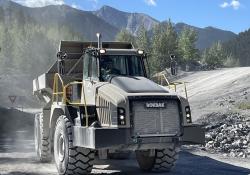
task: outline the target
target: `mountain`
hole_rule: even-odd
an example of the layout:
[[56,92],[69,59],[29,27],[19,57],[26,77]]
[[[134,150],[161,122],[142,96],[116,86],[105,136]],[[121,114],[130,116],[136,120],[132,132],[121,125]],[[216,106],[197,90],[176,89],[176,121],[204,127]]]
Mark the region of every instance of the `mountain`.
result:
[[210,47],[214,42],[218,41],[225,42],[235,38],[237,36],[235,33],[228,31],[227,31],[212,27],[200,28],[188,25],[189,24],[182,23],[178,23],[174,26],[178,34],[179,33],[186,27],[188,27],[194,29],[198,34],[198,40],[196,44],[197,48],[202,50],[203,49]]
[[113,26],[101,19],[89,12],[85,11],[78,10],[74,8],[72,8],[66,5],[62,5],[60,6],[50,6],[39,8],[29,8],[28,12],[33,18],[36,22],[44,26],[48,26],[55,25],[60,28],[61,27],[66,26],[70,27],[70,29],[77,33],[78,33],[86,39],[89,40],[96,40],[96,33],[100,31],[103,35],[103,39],[106,40],[113,40],[115,35],[119,30],[115,27]]
[[8,0],[0,0],[0,44],[1,50],[0,57],[1,61],[0,68],[0,73],[21,72],[37,75],[48,69],[55,58],[58,46],[60,40],[96,40],[96,33],[101,31],[104,40],[114,40],[115,35],[120,31],[117,28],[109,24],[91,13],[75,9],[65,5],[57,6],[50,6],[39,8],[33,8],[25,7]]
[[122,29],[126,29],[132,33],[132,34],[136,34],[136,33],[141,25],[145,25],[144,26],[147,30],[151,30],[153,27],[155,25],[159,23],[157,20],[145,14],[141,13],[131,13],[120,11],[112,7],[108,6],[104,6],[97,11],[91,12],[102,19],[108,23],[112,25],[121,30]]
[[[114,26],[120,30],[124,28],[131,32],[132,34],[136,34],[136,33],[141,25],[145,25],[143,26],[151,33],[154,26],[161,23],[161,22],[145,14],[141,13],[131,13],[120,11],[112,7],[108,6],[104,6],[97,11],[91,12],[102,19],[108,23]],[[212,27],[200,28],[183,23],[178,23],[176,24],[175,25],[176,30],[179,34],[183,29],[184,27],[188,27],[192,28],[196,31],[197,31],[199,39],[198,40],[196,44],[197,48],[200,49],[204,49],[211,46],[214,42],[219,41],[223,41],[221,42],[227,41],[235,37],[237,35],[232,32],[219,29]]]
[[223,46],[226,52],[228,52],[228,54],[232,54],[232,56],[233,58],[238,60],[241,67],[242,66],[250,66],[250,33],[250,29],[249,29],[244,32],[239,33],[239,35],[232,40],[229,41],[224,43]]
[[101,31],[104,40],[114,40],[114,35],[120,30],[94,15],[90,12],[84,11],[79,10],[66,5],[52,5],[44,7],[38,8],[33,8],[25,7],[11,1],[7,0],[0,0],[0,17],[1,21],[9,24],[13,22],[7,20],[10,19],[16,21],[21,25],[29,23],[34,23],[41,26],[47,28],[51,27],[60,28],[68,27],[72,32],[77,33],[83,37],[87,40],[96,40],[96,33]]

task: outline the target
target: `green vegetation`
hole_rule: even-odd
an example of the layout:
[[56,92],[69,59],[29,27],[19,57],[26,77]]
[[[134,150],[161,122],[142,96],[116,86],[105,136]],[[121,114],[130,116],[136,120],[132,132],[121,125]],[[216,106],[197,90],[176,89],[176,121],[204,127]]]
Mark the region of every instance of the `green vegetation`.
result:
[[56,58],[56,54],[58,50],[58,46],[61,40],[75,40],[79,41],[88,40],[96,40],[96,33],[101,31],[104,40],[114,40],[114,36],[119,31],[117,29],[89,12],[80,11],[64,5],[62,6],[50,6],[42,8],[32,8],[24,7],[11,1],[3,0],[0,6],[0,47],[2,48],[0,54],[0,74],[14,74],[25,73],[33,76],[37,76],[45,71],[49,68]]
[[0,67],[0,73],[27,73],[36,74],[41,73],[45,70],[49,68],[56,57],[55,57],[58,46],[59,40],[83,40],[83,37],[76,33],[71,32],[69,28],[65,27],[60,28],[56,28],[56,26],[51,26],[48,28],[32,23],[28,23],[20,24],[16,21],[11,21],[11,24],[7,25],[2,21],[0,21],[0,45],[2,49],[1,51],[0,58],[1,62]]
[[227,57],[222,47],[222,44],[219,42],[217,42],[213,44],[209,49],[205,49],[205,50],[202,55],[202,58],[203,62],[207,63],[208,66],[212,68],[212,69],[217,67],[221,67],[223,66],[223,62],[227,59]]
[[154,59],[153,64],[153,70],[157,71],[165,69],[167,67],[169,67],[170,61],[170,60],[169,56],[172,54],[177,54],[177,34],[175,30],[174,29],[172,22],[169,20],[168,22],[161,25],[159,25],[155,26],[153,33],[152,44],[152,59]]
[[201,51],[196,48],[196,43],[198,39],[198,33],[191,27],[185,26],[181,32],[178,35],[170,19],[167,22],[155,25],[151,34],[146,30],[144,26],[140,26],[139,30],[136,35],[136,36],[124,29],[119,32],[116,37],[116,41],[124,41],[131,42],[137,47],[145,50],[148,54],[149,60],[149,64],[153,74],[157,72],[161,71],[169,67],[170,63],[170,55],[173,54],[177,55],[176,59],[179,65],[185,70],[187,66],[194,64],[204,66],[205,69],[213,69],[223,67],[231,67],[240,65],[239,61],[230,50],[226,48],[224,44],[219,41],[214,43],[210,48],[205,49]]
[[238,107],[239,109],[244,110],[249,110],[250,108],[250,103],[245,103],[247,102],[243,103],[243,102],[239,104]]
[[149,53],[151,49],[150,46],[150,41],[148,36],[148,32],[145,28],[144,26],[140,26],[136,39],[136,44],[138,48],[142,49],[148,53]]
[[241,33],[234,39],[227,42],[223,44],[223,48],[224,48],[226,53],[232,57],[232,60],[235,65],[244,66],[250,66],[250,48],[250,29],[249,29],[246,31]]
[[215,43],[211,46],[211,47],[204,50],[202,54],[202,61],[207,64],[207,66],[211,68],[212,69],[220,67],[231,67],[240,66],[239,64],[239,60],[235,58],[230,50],[226,49],[220,41],[219,41]]
[[125,42],[129,42],[133,44],[134,46],[136,43],[136,41],[134,36],[130,32],[125,29],[123,29],[116,35],[115,39],[116,41]]
[[117,34],[116,39],[118,41],[126,41],[131,42],[136,46],[141,49],[145,50],[148,54],[150,67],[153,72],[157,72],[164,69],[169,66],[169,61],[170,63],[169,56],[171,54],[177,54],[177,45],[178,41],[177,38],[177,34],[174,29],[172,22],[170,20],[166,23],[157,25],[154,27],[152,36],[150,37],[149,33],[146,30],[144,26],[140,26],[138,33],[137,31],[137,36],[133,36],[132,34],[127,31],[123,30]]
[[197,40],[197,33],[193,30],[189,28],[185,28],[178,37],[177,33],[170,19],[167,22],[160,24],[154,26],[153,31],[151,35],[146,30],[144,26],[140,26],[139,30],[136,36],[134,36],[126,30],[122,30],[121,32],[117,34],[116,39],[118,41],[126,41],[130,42],[135,43],[134,45],[141,49],[144,49],[148,54],[149,60],[149,64],[153,74],[163,70],[168,67],[169,67],[170,63],[170,55],[172,54],[177,55],[177,61],[181,64],[186,64],[191,61],[197,61],[199,58],[198,49],[196,49],[195,44]]
[[180,34],[178,41],[178,52],[180,56],[182,59],[181,61],[184,63],[186,63],[199,60],[199,54],[198,49],[196,49],[195,45],[196,41],[197,43],[198,37],[197,33],[192,29],[187,27],[186,26]]

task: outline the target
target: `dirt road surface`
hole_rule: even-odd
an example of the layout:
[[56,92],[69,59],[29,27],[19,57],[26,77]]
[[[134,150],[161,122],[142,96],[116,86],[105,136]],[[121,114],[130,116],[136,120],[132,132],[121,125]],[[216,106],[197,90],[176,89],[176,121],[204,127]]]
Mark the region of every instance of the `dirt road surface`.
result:
[[[235,110],[238,103],[242,101],[245,102],[249,99],[248,94],[250,94],[250,68],[236,68],[232,69],[224,69],[220,70],[191,73],[186,77],[185,77],[180,80],[189,82],[187,85],[190,100],[193,111],[193,117],[197,119],[204,115],[215,111],[224,112]],[[33,131],[20,130],[12,137],[0,137],[0,175],[56,175],[57,171],[53,162],[52,163],[42,164],[38,162],[34,150]],[[250,158],[243,159],[239,158],[224,157],[222,154],[211,154],[194,147],[183,147],[178,162],[172,172],[168,173],[170,175],[182,175],[186,174],[195,175],[250,175]],[[146,174],[150,175],[150,173],[145,173],[139,170],[136,160],[133,158],[126,160],[110,160],[105,162],[101,161],[95,163],[92,174]],[[244,111],[246,115],[250,111]]]
[[[194,120],[195,120],[207,114],[215,112],[227,113],[228,112],[240,112],[250,114],[250,111],[239,111],[237,107],[242,102],[250,104],[250,67],[243,67],[239,68],[233,68],[217,70],[209,71],[205,71],[189,73],[189,75],[182,78],[177,81],[182,81],[187,82],[188,98],[191,105],[192,111],[192,116]],[[180,86],[179,91],[180,93],[184,94],[183,89]]]
[[[183,148],[176,166],[171,173],[168,173],[168,175],[184,175],[189,174],[198,175],[246,175],[250,174],[250,159],[246,159],[228,158],[218,155],[213,154],[209,154],[203,151],[196,149],[187,148]],[[39,163],[37,159],[33,149],[34,145],[33,140],[21,140],[6,138],[1,138],[0,147],[0,174],[3,175],[56,175],[57,173],[54,163],[49,163],[43,164]],[[93,169],[92,174],[133,174],[140,175],[144,174],[153,175],[153,173],[145,173],[139,170],[136,160],[132,157],[131,159],[125,160],[109,160],[108,162],[100,161],[95,164]]]

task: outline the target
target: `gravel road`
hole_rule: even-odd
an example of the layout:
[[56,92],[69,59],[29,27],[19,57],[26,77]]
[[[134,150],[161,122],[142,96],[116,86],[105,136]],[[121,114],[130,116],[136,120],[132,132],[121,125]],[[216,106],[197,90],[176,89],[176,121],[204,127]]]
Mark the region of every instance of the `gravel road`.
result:
[[[179,159],[176,166],[171,173],[167,173],[170,175],[187,175],[185,174],[194,175],[212,175],[250,175],[250,168],[249,159],[228,158],[213,154],[209,154],[196,148],[184,147],[186,148],[182,148]],[[56,175],[57,173],[54,163],[49,163],[43,164],[39,163],[34,152],[33,148],[34,144],[33,140],[22,140],[7,138],[0,138],[0,174],[3,175]],[[153,173],[145,173],[140,171],[134,158],[126,160],[111,160],[104,162],[99,161],[95,164],[93,169],[92,174],[135,174],[137,175],[142,174],[153,175]]]
[[[188,97],[191,105],[193,117],[194,120],[198,119],[203,116],[215,112],[221,112],[225,113],[235,111],[238,104],[242,102],[248,102],[250,98],[250,67],[242,67],[238,68],[226,68],[218,70],[207,71],[193,72],[189,72],[187,75],[177,81],[182,81],[187,82]],[[180,94],[184,94],[184,88],[178,88]],[[236,111],[239,112],[247,112],[245,111]],[[250,111],[247,111],[248,114]]]

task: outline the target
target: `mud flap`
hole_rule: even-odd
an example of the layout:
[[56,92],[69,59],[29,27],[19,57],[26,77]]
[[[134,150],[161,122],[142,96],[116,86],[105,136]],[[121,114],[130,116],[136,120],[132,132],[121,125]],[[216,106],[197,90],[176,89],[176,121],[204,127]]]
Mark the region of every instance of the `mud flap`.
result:
[[181,143],[184,144],[188,145],[201,144],[205,144],[205,129],[203,128],[199,125],[192,125],[188,126],[184,126],[183,135],[181,138]]

